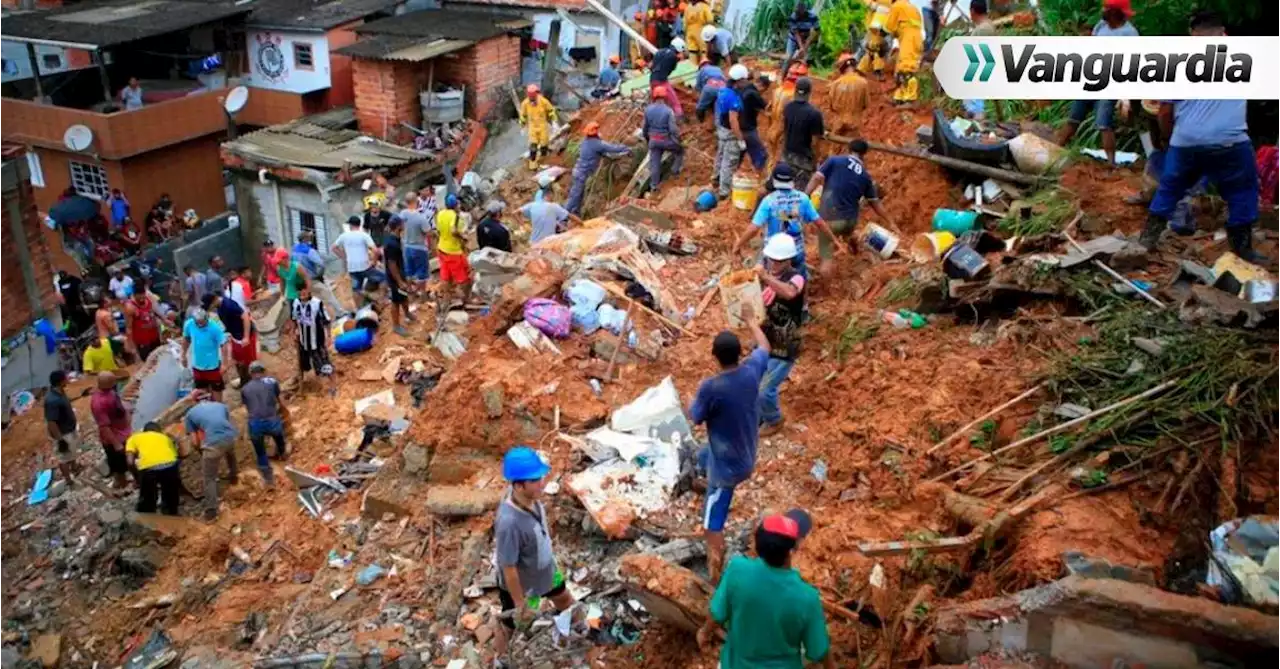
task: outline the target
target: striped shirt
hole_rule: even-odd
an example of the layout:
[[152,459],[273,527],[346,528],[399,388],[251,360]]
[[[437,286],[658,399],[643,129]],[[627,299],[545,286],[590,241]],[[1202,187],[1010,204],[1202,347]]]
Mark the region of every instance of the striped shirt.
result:
[[312,351],[325,347],[325,327],[331,322],[323,303],[320,299],[313,296],[310,300],[304,301],[299,298],[294,299],[292,307],[292,317],[297,327],[299,342],[303,350]]

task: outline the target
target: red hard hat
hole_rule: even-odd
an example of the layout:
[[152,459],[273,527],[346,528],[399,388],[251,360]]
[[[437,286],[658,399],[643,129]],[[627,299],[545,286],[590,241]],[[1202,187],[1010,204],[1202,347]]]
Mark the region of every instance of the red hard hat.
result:
[[540,93],[540,87],[536,84],[529,84],[526,88],[526,92],[528,96],[534,96]]

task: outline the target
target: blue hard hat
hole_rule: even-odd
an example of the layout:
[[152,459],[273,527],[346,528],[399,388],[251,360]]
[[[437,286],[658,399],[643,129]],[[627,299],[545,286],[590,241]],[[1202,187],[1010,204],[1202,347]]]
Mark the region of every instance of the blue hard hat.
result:
[[454,208],[458,206],[459,201],[456,195],[452,193],[446,194],[445,203],[446,207],[450,208]]
[[508,451],[503,458],[503,475],[506,480],[512,482],[534,480],[542,478],[549,472],[550,468],[533,449],[526,446],[518,446]]

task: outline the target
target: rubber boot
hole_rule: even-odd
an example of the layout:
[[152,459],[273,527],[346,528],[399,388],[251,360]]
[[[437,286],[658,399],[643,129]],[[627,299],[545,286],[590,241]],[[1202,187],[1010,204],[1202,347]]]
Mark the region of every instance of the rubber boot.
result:
[[1167,225],[1167,220],[1153,214],[1149,214],[1144,228],[1139,239],[1139,243],[1149,252],[1153,250],[1157,247],[1159,240]]
[[1242,259],[1257,265],[1266,266],[1270,264],[1270,260],[1253,249],[1252,240],[1253,224],[1245,224],[1226,228],[1231,251]]

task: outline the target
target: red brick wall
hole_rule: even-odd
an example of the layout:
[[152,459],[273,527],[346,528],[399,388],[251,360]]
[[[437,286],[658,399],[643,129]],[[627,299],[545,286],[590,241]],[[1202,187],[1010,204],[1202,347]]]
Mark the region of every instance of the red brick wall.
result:
[[354,97],[352,74],[352,57],[334,53],[339,48],[353,44],[357,41],[357,36],[353,29],[364,22],[360,20],[331,30],[327,34],[327,39],[330,56],[330,87],[327,92],[326,109],[341,106],[354,104]]
[[518,80],[520,72],[520,41],[518,37],[503,35],[485,40],[471,47],[437,59],[435,79],[457,85],[466,84],[466,112],[468,117],[478,120],[485,120],[503,100],[509,99],[507,85]]
[[357,58],[352,63],[352,76],[357,120],[361,131],[377,137],[394,140],[402,135],[397,128],[401,121],[420,127],[422,119],[419,92],[426,87],[428,80],[466,87],[466,115],[472,119],[483,120],[508,98],[507,85],[518,80],[520,65],[520,42],[518,37],[504,35],[486,40],[460,51],[436,58],[434,62],[414,63],[398,61],[381,61]]
[[357,122],[360,131],[379,138],[393,139],[399,136],[399,123],[403,121],[415,126],[421,126],[421,110],[418,93],[425,86],[427,71],[425,64],[400,61],[386,61],[355,58],[352,63],[352,76]]
[[[29,179],[19,181],[17,188],[3,192],[3,230],[0,236],[0,252],[6,260],[4,270],[0,275],[0,294],[4,307],[0,316],[0,336],[8,339],[36,320],[28,296],[24,275],[18,260],[20,251],[18,238],[11,232],[11,204],[16,202],[26,239],[26,248],[33,266],[40,302],[48,314],[56,309],[56,295],[53,285],[53,264],[35,201],[34,192]],[[4,160],[26,161],[25,150],[19,147],[5,147]]]

